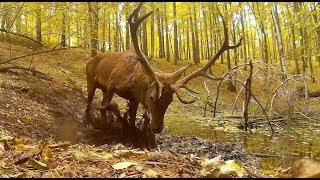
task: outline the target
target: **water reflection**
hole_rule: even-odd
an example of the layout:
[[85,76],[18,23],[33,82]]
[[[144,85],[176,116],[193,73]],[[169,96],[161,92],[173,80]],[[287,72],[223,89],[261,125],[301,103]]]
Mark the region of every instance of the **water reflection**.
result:
[[225,122],[222,127],[217,121],[211,121],[209,125],[205,122],[199,121],[199,118],[190,119],[190,117],[179,115],[174,116],[167,116],[165,122],[168,126],[168,131],[182,135],[189,136],[197,136],[201,138],[215,140],[222,143],[229,143],[229,142],[241,144],[249,153],[256,153],[270,155],[275,155],[272,157],[262,157],[260,164],[263,169],[270,172],[281,167],[286,168],[296,159],[300,157],[308,157],[316,160],[319,159],[320,145],[319,134],[320,136],[320,131],[313,124],[316,122],[312,122],[300,120],[290,120],[281,129],[277,129],[276,133],[271,136],[267,126],[256,129],[253,133],[244,132],[235,128],[235,124]]

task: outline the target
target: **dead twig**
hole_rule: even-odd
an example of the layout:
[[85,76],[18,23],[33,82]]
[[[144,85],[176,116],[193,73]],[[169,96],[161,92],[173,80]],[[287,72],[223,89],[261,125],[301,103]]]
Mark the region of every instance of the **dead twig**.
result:
[[0,62],[0,64],[4,64],[15,60],[31,56],[45,53],[56,51],[65,50],[71,48],[79,48],[77,47],[64,47],[56,49],[56,46],[55,48],[43,51],[41,51],[33,53],[20,56],[16,57]]
[[64,143],[60,143],[47,146],[51,149],[58,148],[64,148],[64,149],[70,146],[72,144],[69,142],[62,142]]
[[21,10],[25,3],[26,2],[23,2],[15,16],[10,25],[8,28],[8,30],[10,30],[17,18]]
[[[234,67],[232,68],[221,77],[219,82],[217,86],[216,97],[214,105],[214,112],[213,117],[215,117],[216,113],[216,108],[219,95],[220,91],[220,87],[222,83],[222,82],[227,75],[228,75],[233,71],[245,65],[249,65],[249,63],[245,63],[247,64],[242,64]],[[260,63],[259,61],[252,64]]]
[[33,69],[21,67],[19,66],[11,66],[9,67],[4,67],[0,68],[0,72],[4,72],[10,69],[18,69],[33,72],[31,73],[39,74],[44,76],[48,76],[47,75],[43,73]]

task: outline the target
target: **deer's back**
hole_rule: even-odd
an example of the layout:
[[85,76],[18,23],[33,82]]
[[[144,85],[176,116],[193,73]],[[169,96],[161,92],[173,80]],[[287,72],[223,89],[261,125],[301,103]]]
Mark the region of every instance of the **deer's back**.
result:
[[87,81],[93,81],[98,84],[105,89],[109,84],[113,87],[118,95],[131,93],[128,90],[132,90],[138,87],[143,89],[148,83],[148,78],[143,72],[141,65],[137,59],[137,55],[131,50],[123,52],[110,52],[102,54],[99,54],[94,57],[87,63],[86,71]]

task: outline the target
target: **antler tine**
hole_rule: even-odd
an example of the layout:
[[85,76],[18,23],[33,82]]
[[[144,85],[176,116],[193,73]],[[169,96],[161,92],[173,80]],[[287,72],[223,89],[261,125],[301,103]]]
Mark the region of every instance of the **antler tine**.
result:
[[175,93],[179,101],[184,104],[191,104],[195,102],[196,100],[197,99],[190,100],[190,101],[182,99],[178,93],[176,91]]
[[143,2],[141,2],[136,8],[129,16],[128,19],[128,23],[130,28],[131,38],[133,45],[135,51],[138,56],[137,60],[141,63],[145,70],[148,74],[154,81],[159,88],[159,97],[160,97],[162,85],[158,80],[156,77],[154,72],[149,64],[147,60],[147,58],[140,50],[138,43],[137,32],[138,28],[142,21],[143,21],[154,12],[152,11],[146,14],[139,18],[139,12],[142,6]]
[[224,51],[236,48],[240,46],[242,42],[242,36],[239,41],[236,45],[232,45],[230,46],[228,42],[228,33],[226,24],[224,19],[222,15],[217,6],[215,7],[217,8],[220,18],[221,16],[223,26],[224,36],[224,41],[218,52],[212,57],[206,65],[190,74],[173,85],[172,88],[175,90],[177,90],[182,87],[190,81],[190,80],[195,78],[199,76],[205,77],[212,80],[219,80],[222,78],[220,77],[214,77],[208,74],[207,70],[213,65],[218,58],[222,55]]
[[[130,14],[128,19],[129,23],[134,24],[137,26],[137,25],[141,24],[142,20],[143,21],[154,12],[152,11],[151,11],[143,16],[139,18],[139,16],[138,18],[139,12],[142,6],[143,2],[141,2],[134,11]],[[133,17],[134,19],[136,21],[133,21]]]

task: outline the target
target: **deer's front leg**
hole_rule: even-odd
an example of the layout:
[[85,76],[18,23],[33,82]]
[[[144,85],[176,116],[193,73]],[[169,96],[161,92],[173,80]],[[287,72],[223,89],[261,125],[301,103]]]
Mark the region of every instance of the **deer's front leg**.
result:
[[103,99],[101,103],[100,113],[101,115],[101,119],[102,121],[107,120],[107,117],[106,112],[108,108],[109,107],[114,93],[112,89],[113,88],[105,88],[107,89],[103,90]]
[[137,111],[139,103],[134,101],[129,101],[129,127],[131,128],[135,128],[135,123]]

